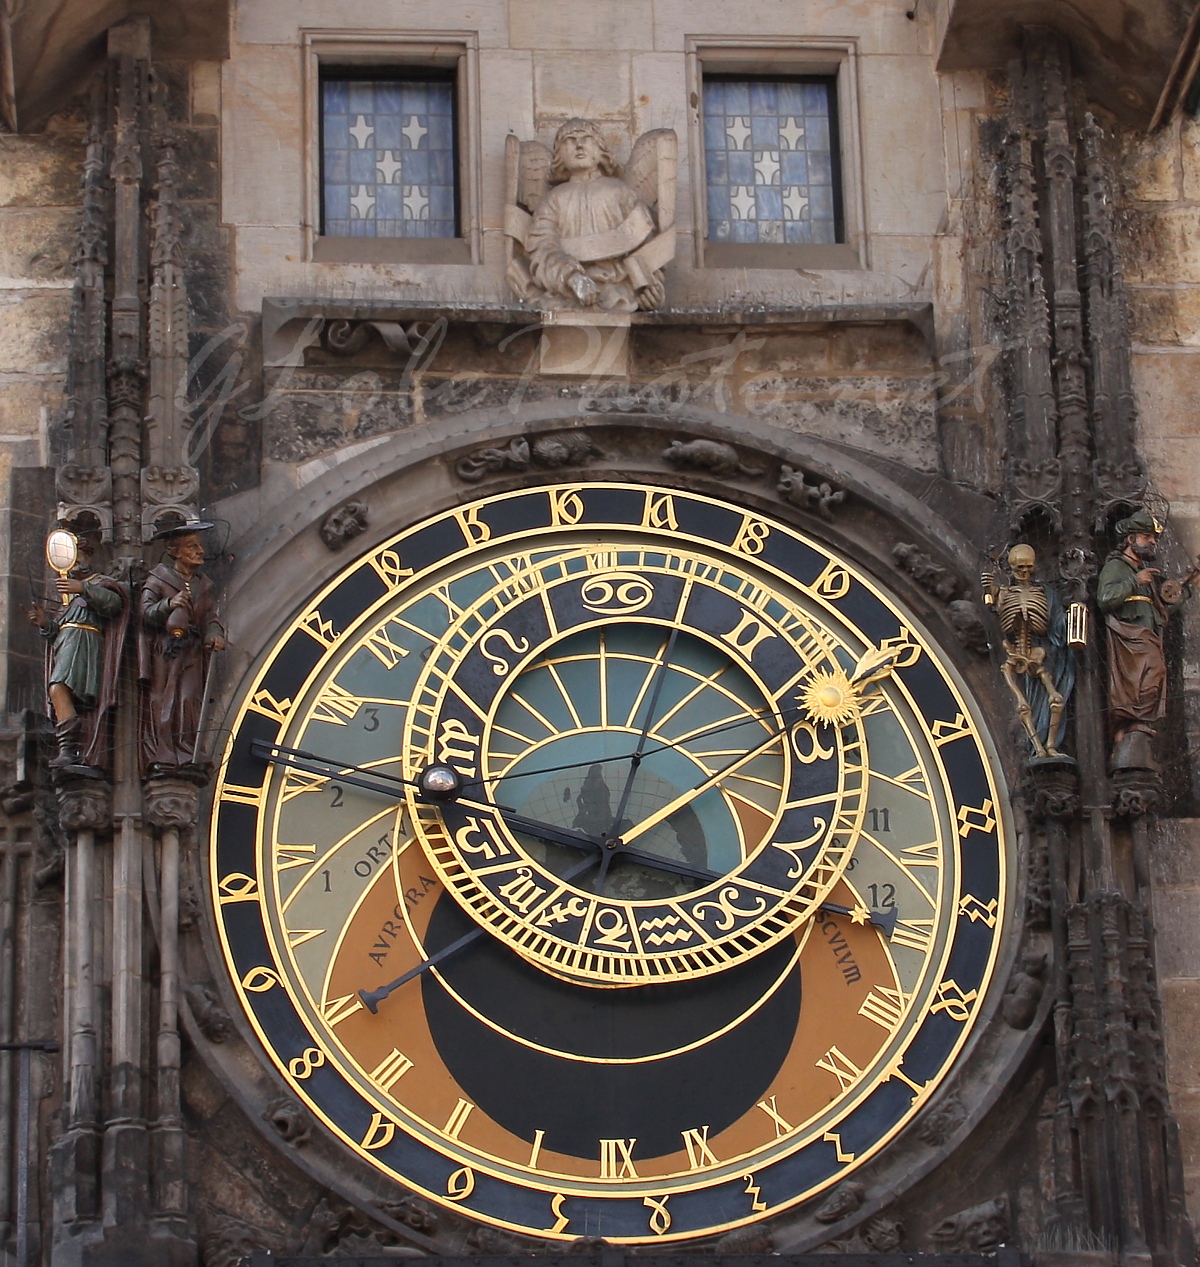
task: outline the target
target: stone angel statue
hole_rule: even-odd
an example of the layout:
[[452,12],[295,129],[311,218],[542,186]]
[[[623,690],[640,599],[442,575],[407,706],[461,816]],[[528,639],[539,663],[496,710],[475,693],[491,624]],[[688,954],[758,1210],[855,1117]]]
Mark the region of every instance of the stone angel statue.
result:
[[595,122],[571,118],[557,130],[552,152],[539,142],[507,137],[505,231],[513,241],[513,256],[507,280],[520,298],[546,308],[629,312],[659,308],[665,301],[663,269],[675,254],[675,203],[677,172],[677,138],[673,129],[647,131],[636,141],[624,169],[616,162]]

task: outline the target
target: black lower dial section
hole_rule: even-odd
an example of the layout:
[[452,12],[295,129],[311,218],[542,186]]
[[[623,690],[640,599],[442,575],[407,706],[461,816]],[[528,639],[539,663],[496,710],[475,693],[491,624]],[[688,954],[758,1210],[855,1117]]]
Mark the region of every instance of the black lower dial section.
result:
[[[761,1100],[784,1061],[797,1030],[801,1001],[800,969],[791,964],[796,948],[792,938],[740,965],[696,981],[618,989],[582,987],[549,976],[486,934],[439,967],[453,991],[506,1034],[486,1024],[464,1006],[429,972],[423,976],[423,999],[431,1033],[446,1066],[469,1100],[506,1130],[530,1142],[543,1129],[544,1149],[582,1158],[598,1159],[601,1139],[636,1138],[635,1160],[679,1152],[683,1132],[707,1125],[716,1136]],[[430,955],[475,927],[455,901],[443,895],[435,909],[424,945]],[[529,1047],[509,1035],[579,1057],[574,1059]]]

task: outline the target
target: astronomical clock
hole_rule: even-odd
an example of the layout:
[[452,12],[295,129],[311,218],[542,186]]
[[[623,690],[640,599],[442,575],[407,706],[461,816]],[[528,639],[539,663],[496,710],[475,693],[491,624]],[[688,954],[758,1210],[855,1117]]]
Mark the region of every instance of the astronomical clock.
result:
[[1004,788],[979,710],[947,653],[877,575],[796,522],[701,491],[603,478],[506,487],[420,520],[370,549],[304,599],[251,671],[235,706],[211,806],[209,892],[228,984],[275,1075],[368,1175],[478,1222],[550,1243],[588,1236],[631,1245],[707,1238],[788,1212],[858,1173],[903,1133],[955,1073],[985,1014],[1013,899],[1014,850]]

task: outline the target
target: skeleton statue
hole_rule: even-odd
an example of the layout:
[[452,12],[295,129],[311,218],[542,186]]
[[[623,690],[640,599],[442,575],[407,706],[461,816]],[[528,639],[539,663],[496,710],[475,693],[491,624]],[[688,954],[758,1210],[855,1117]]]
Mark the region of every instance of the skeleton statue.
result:
[[547,309],[570,309],[625,313],[658,308],[666,301],[662,270],[675,253],[674,216],[677,166],[677,137],[671,129],[648,131],[636,141],[624,170],[613,158],[596,123],[571,118],[557,130],[552,152],[538,141],[521,142],[509,135],[506,151],[507,181],[505,231],[515,244],[508,279],[517,296]]
[[985,571],[981,578],[985,602],[994,608],[1004,636],[1002,646],[1005,657],[1000,669],[1016,702],[1018,714],[1037,758],[1065,756],[1060,750],[1066,703],[1074,684],[1074,663],[1066,641],[1066,616],[1054,590],[1034,579],[1036,552],[1028,545],[1016,545],[1007,554],[1012,584],[1000,584],[994,571]]

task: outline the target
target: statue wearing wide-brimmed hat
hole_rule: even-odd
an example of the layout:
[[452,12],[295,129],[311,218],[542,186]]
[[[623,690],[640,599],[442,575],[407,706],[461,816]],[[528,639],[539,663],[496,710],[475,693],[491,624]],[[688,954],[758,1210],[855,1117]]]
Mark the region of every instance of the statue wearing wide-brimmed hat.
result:
[[1106,620],[1108,655],[1108,708],[1113,727],[1112,768],[1157,768],[1151,746],[1156,724],[1166,713],[1168,680],[1162,633],[1173,610],[1189,597],[1196,568],[1180,581],[1162,581],[1160,568],[1154,566],[1163,524],[1142,507],[1115,524],[1119,547],[1108,556],[1097,581],[1097,603]]
[[204,521],[190,521],[160,531],[154,539],[166,542],[166,558],[149,572],[142,588],[139,606],[139,676],[143,685],[140,736],[142,774],[152,776],[196,769],[208,665],[212,653],[225,647],[225,632],[218,618],[212,583],[198,572],[207,557],[202,534],[215,525]]

